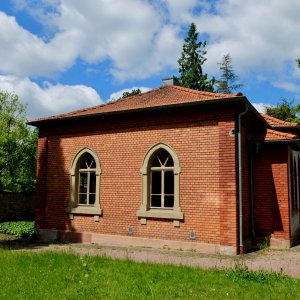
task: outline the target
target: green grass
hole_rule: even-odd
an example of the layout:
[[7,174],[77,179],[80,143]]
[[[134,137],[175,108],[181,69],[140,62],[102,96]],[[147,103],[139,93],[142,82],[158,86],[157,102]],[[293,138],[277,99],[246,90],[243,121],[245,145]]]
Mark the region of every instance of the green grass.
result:
[[262,272],[253,273],[240,268],[236,270],[226,271],[194,269],[189,267],[138,263],[130,261],[121,261],[98,257],[73,255],[64,253],[44,252],[26,252],[0,248],[0,299],[137,299],[266,299],[300,299],[300,280],[292,279],[281,275]]

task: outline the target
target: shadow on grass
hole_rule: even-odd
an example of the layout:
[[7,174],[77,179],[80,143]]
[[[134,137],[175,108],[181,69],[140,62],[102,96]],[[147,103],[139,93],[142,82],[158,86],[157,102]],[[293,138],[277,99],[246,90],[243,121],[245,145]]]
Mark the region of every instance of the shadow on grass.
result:
[[7,234],[1,234],[0,232],[0,249],[9,250],[30,250],[41,249],[45,247],[47,247],[51,244],[66,244],[64,243],[52,241],[50,242],[43,241],[37,237],[29,238],[19,238],[15,236]]

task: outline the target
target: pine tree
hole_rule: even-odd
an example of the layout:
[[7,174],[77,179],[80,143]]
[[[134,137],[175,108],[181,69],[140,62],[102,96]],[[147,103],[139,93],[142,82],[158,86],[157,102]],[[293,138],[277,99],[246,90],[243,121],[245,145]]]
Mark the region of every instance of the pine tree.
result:
[[185,39],[183,46],[183,50],[180,59],[178,60],[180,77],[178,79],[180,86],[202,91],[213,91],[214,79],[208,80],[208,77],[206,73],[204,75],[202,67],[206,60],[205,56],[207,52],[204,49],[206,45],[206,41],[198,41],[198,36],[199,34],[196,30],[196,26],[193,22],[189,27],[188,35]]
[[230,54],[227,54],[223,56],[223,58],[222,62],[218,64],[222,73],[220,79],[216,81],[216,91],[220,93],[229,94],[238,89],[244,86],[240,83],[236,83],[239,77],[234,73],[232,65],[232,60]]

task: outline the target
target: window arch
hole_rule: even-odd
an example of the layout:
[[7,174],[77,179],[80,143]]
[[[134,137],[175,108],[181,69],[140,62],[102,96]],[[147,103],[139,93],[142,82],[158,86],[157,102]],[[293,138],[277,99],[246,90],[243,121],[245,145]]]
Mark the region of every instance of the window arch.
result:
[[94,215],[94,219],[98,222],[99,217],[102,213],[99,200],[100,194],[100,176],[101,172],[100,163],[98,158],[94,151],[88,148],[85,148],[78,152],[73,160],[72,166],[70,172],[71,178],[70,197],[70,201],[68,206],[66,210],[69,214],[69,218],[72,219],[74,214],[89,214]]
[[173,149],[169,146],[163,143],[159,143],[149,149],[145,156],[141,170],[142,178],[142,202],[140,208],[137,212],[137,216],[141,218],[141,223],[146,225],[146,218],[157,218],[174,219],[174,226],[179,226],[179,220],[183,220],[183,214],[179,205],[179,179],[180,169],[178,157]]

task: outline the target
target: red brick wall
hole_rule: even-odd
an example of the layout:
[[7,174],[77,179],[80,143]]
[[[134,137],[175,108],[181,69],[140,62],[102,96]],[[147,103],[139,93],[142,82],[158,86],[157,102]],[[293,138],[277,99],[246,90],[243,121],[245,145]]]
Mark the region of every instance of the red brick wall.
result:
[[[116,122],[96,123],[70,127],[41,130],[41,136],[48,135],[48,157],[47,176],[44,175],[44,139],[40,139],[39,148],[39,172],[38,191],[43,189],[43,178],[46,178],[47,189],[44,228],[50,228],[111,234],[126,235],[128,226],[132,226],[134,230],[134,236],[181,240],[189,240],[189,231],[196,231],[196,241],[227,245],[237,245],[237,229],[236,156],[235,137],[229,136],[229,131],[235,127],[233,111],[223,110],[219,112],[215,110],[204,113],[193,112],[177,114],[165,115],[158,119],[160,125],[156,125],[157,119],[152,116],[136,117],[126,121],[121,118]],[[173,148],[178,156],[181,168],[180,181],[180,206],[184,214],[184,219],[179,228],[174,227],[172,220],[147,219],[147,225],[141,225],[135,214],[141,203],[141,177],[140,170],[145,155],[150,147],[159,142],[164,142]],[[92,216],[75,215],[73,220],[69,220],[65,210],[69,202],[70,190],[70,177],[69,173],[74,155],[84,147],[89,147],[96,152],[100,160],[102,173],[100,179],[100,203],[103,213],[99,222],[95,222]],[[38,226],[42,226],[42,215],[43,198],[39,197],[40,203],[37,209]],[[69,132],[64,135],[60,132]]]
[[44,222],[46,193],[47,166],[48,165],[47,158],[47,153],[48,141],[47,137],[41,137],[40,135],[38,142],[38,150],[37,171],[36,190],[35,211],[35,215],[36,227],[39,228],[44,228]]
[[255,230],[257,236],[268,236],[272,234],[272,236],[288,240],[290,239],[289,203],[288,194],[288,151],[287,146],[264,145],[266,146],[261,146],[260,150],[255,160],[254,169],[254,188],[255,210]]

